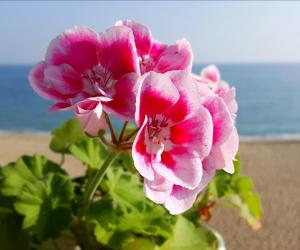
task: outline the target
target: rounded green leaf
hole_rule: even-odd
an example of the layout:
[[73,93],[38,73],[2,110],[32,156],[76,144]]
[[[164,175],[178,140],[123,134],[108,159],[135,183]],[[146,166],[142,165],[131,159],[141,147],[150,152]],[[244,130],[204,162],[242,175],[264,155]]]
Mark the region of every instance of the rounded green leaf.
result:
[[2,195],[7,196],[17,196],[26,184],[30,184],[36,180],[40,180],[44,178],[47,174],[52,173],[56,173],[65,174],[65,171],[60,168],[57,164],[49,160],[45,157],[40,155],[35,155],[33,156],[23,156],[16,160],[18,161],[9,164],[3,167],[1,173],[1,181],[0,190]]
[[73,118],[63,123],[60,128],[56,128],[52,130],[52,139],[50,143],[50,149],[54,151],[54,152],[63,153],[69,153],[69,147],[79,139],[85,136],[82,130],[81,126],[79,122],[76,118]]
[[18,213],[24,216],[23,225],[23,229],[28,229],[34,232],[39,240],[43,240],[52,237],[57,237],[61,231],[69,226],[72,217],[71,202],[74,197],[74,188],[72,183],[68,176],[50,173],[42,180],[36,180],[30,184],[26,184],[16,199],[14,206]]
[[216,249],[217,245],[217,239],[211,231],[207,229],[202,227],[196,228],[193,223],[181,216],[179,216],[175,225],[174,229],[173,236],[168,240],[161,246],[160,250],[211,250]]
[[33,156],[23,156],[13,163],[9,164],[2,169],[1,174],[2,175],[0,189],[2,197],[10,197],[14,208],[21,215],[23,215],[23,220],[22,227],[34,233],[39,240],[45,239],[58,236],[60,231],[68,226],[71,220],[72,213],[71,206],[71,202],[74,197],[74,188],[71,180],[67,174],[56,164],[43,156],[35,155]]

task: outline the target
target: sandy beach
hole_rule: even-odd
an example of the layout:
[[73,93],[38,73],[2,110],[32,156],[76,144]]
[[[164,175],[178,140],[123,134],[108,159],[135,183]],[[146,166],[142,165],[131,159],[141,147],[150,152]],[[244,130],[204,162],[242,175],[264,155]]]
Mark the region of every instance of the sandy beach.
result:
[[[240,145],[240,150],[242,169],[242,173],[252,177],[254,181],[256,191],[261,194],[264,213],[262,221],[262,227],[259,231],[254,231],[242,220],[241,220],[236,212],[225,208],[216,207],[213,211],[213,216],[209,224],[222,234],[224,237],[228,250],[255,250],[259,249],[263,250],[276,249],[280,250],[291,249],[300,249],[300,145],[300,141],[289,141],[285,140],[277,141],[258,141],[243,141]],[[50,136],[46,134],[5,134],[0,134],[0,165],[6,164],[22,154],[32,154],[36,153],[45,154],[51,159],[55,161],[59,161],[60,157],[49,150],[48,147]],[[66,170],[73,176],[78,176],[84,171],[79,162],[73,159],[67,157],[65,165]]]

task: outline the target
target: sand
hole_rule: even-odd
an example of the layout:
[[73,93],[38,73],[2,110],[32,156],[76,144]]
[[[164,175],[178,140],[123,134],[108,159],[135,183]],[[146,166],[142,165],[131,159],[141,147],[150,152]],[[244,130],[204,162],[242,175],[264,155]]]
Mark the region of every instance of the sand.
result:
[[[276,249],[280,250],[291,249],[300,249],[300,141],[243,141],[240,145],[240,150],[242,169],[242,173],[252,177],[254,181],[256,191],[261,194],[264,213],[262,221],[262,227],[259,231],[254,231],[242,220],[241,220],[236,212],[225,208],[217,207],[213,209],[213,216],[209,224],[223,235],[228,250],[263,250]],[[41,153],[56,161],[60,160],[59,156],[51,152],[48,147],[50,136],[45,134],[0,134],[0,166],[14,160],[19,155],[26,154]],[[68,157],[66,160],[65,169],[73,176],[78,176],[83,173],[84,169],[79,162]]]

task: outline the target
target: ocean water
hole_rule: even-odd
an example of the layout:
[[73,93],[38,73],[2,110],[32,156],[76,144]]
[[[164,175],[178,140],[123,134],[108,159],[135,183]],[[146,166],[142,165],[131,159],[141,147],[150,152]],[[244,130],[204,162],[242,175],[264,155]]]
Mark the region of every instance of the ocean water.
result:
[[[218,66],[224,79],[237,89],[237,97],[239,108],[237,121],[238,131],[241,136],[253,138],[256,137],[288,137],[292,138],[299,137],[300,133],[300,64],[220,64]],[[52,104],[45,101],[34,92],[29,85],[27,78],[28,72],[32,66],[26,65],[15,65],[13,66],[0,66],[0,131],[32,131],[37,132],[44,131],[48,131],[57,126],[64,120],[73,116],[68,112],[62,112],[48,113],[48,109]],[[201,69],[204,65],[195,65],[193,69],[194,73],[199,73]]]

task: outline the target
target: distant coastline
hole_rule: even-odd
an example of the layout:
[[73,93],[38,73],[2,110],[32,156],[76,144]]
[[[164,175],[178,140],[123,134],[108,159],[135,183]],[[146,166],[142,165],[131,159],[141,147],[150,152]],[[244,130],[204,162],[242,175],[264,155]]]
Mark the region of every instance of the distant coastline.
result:
[[[296,142],[300,141],[300,133],[298,134],[288,134],[258,135],[239,135],[241,143],[242,142],[268,142],[277,141],[275,142],[282,141],[284,142],[289,141],[296,141]],[[24,135],[41,136],[50,136],[52,131],[48,130],[34,130],[26,129],[24,130],[0,130],[0,135],[16,135],[14,136],[20,135],[20,136]]]
[[[237,118],[237,127],[242,140],[296,140],[300,139],[300,86],[299,82],[300,76],[300,63],[264,63],[216,63],[220,69],[222,78],[236,88],[237,96],[239,107]],[[48,113],[48,110],[52,104],[43,100],[32,90],[28,82],[28,74],[33,64],[19,64],[17,65],[7,64],[0,66],[0,133],[23,133],[46,134],[53,128],[60,126],[61,123],[73,116],[70,112],[60,112]],[[194,64],[193,72],[198,74],[206,63]]]

